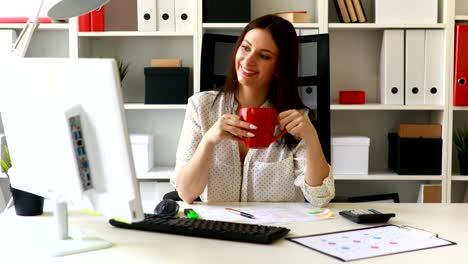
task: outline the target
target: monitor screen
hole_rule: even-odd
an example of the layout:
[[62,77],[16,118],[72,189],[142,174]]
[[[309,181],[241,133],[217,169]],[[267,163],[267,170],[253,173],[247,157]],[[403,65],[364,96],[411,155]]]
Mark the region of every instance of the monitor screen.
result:
[[11,157],[12,166],[9,172],[12,187],[36,194],[54,200],[58,204],[72,205],[77,208],[91,210],[107,216],[129,222],[143,220],[143,214],[138,183],[136,177],[129,140],[118,72],[115,61],[111,59],[74,59],[12,58],[11,60],[0,64],[2,75],[0,79],[0,111]]

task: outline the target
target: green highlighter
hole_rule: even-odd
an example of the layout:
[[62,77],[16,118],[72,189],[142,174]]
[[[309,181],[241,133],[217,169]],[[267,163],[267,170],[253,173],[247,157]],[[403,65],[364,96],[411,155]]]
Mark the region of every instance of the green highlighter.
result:
[[197,213],[192,209],[190,208],[186,208],[188,209],[184,209],[184,213],[188,219],[199,219],[199,217]]

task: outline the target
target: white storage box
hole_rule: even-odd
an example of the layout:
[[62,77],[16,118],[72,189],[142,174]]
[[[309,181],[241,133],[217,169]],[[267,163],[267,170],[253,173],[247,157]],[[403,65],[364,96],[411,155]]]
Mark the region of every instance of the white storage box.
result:
[[369,147],[370,141],[369,137],[357,136],[342,136],[338,137],[332,137],[331,144],[331,161],[332,171],[334,175],[348,174],[355,175],[367,175],[368,173]]
[[154,156],[153,151],[153,135],[147,134],[131,134],[130,137],[131,144],[133,157],[136,171],[137,175],[141,175],[146,173],[153,168],[153,160]]
[[437,23],[438,9],[438,0],[375,0],[375,23],[380,24],[433,24]]

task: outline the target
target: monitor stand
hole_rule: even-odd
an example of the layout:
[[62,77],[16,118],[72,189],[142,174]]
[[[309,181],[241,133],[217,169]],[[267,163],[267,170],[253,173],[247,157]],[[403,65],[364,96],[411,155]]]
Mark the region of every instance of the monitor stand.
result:
[[113,245],[109,242],[98,238],[92,237],[82,237],[80,236],[70,237],[68,233],[68,213],[67,204],[64,202],[55,202],[54,218],[57,231],[57,236],[55,239],[51,239],[51,241],[43,241],[46,243],[51,243],[47,245],[49,256],[62,256],[97,250],[111,247]]

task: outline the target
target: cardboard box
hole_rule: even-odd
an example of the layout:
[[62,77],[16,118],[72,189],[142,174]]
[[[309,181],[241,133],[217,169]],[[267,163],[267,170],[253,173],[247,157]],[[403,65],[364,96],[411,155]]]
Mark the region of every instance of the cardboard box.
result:
[[151,62],[151,67],[182,67],[182,60],[180,59],[152,59]]
[[251,1],[249,0],[223,1],[217,0],[203,0],[202,5],[203,10],[202,11],[203,17],[202,19],[203,23],[248,23],[251,19]]
[[419,203],[441,203],[441,184],[421,184],[417,201]]
[[154,142],[153,135],[149,134],[130,134],[130,139],[133,157],[135,168],[137,175],[141,175],[145,174],[153,168],[154,162],[154,155],[153,146]]
[[442,126],[439,124],[400,124],[398,132],[398,135],[402,138],[433,138],[438,139],[442,138]]
[[375,10],[375,24],[433,24],[437,23],[438,15],[438,0],[410,0],[412,1],[404,0],[374,0]]
[[189,68],[185,67],[144,67],[145,81],[145,104],[186,104],[188,100],[188,84]]
[[341,90],[343,91],[339,91],[339,103],[342,104],[365,104],[365,91],[349,91]]
[[331,142],[331,162],[332,170],[334,175],[340,174],[347,175],[368,175],[368,170],[369,150],[370,140],[368,137],[358,136],[341,136],[339,137],[332,137]]
[[442,161],[442,139],[438,138],[400,138],[397,133],[388,133],[388,167],[398,174],[411,175],[441,175]]
[[286,12],[282,13],[278,13],[274,14],[276,15],[283,18],[283,19],[287,20],[292,23],[310,23],[312,22],[312,18],[311,17],[308,13],[296,12]]

